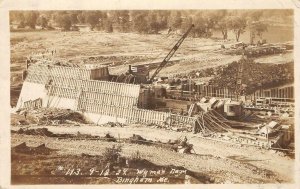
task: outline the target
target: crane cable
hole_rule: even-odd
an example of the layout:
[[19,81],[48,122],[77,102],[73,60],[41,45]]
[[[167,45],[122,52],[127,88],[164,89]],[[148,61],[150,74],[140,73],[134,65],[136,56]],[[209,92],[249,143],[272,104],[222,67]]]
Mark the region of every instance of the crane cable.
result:
[[[169,49],[175,45],[178,41],[173,41],[172,39],[172,42],[165,48]],[[158,57],[159,59],[159,55],[160,56],[164,53],[165,53],[163,49],[159,54],[154,57],[154,62]],[[170,36],[174,36],[177,34],[174,33],[172,34],[168,34],[164,37],[162,38],[165,39],[166,39],[170,37]],[[154,63],[153,60],[150,64]],[[154,54],[153,52],[152,54]]]

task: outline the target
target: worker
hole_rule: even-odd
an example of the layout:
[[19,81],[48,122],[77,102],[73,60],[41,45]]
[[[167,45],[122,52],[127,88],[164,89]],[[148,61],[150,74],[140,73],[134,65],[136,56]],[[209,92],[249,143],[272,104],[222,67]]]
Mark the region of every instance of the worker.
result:
[[186,135],[182,141],[181,141],[180,145],[183,147],[187,145],[187,138]]
[[261,46],[261,44],[262,44],[260,40],[257,41],[257,46]]
[[27,111],[25,111],[24,114],[25,120],[27,117]]
[[193,133],[195,134],[199,132],[200,131],[200,127],[199,124],[195,123],[194,126]]
[[169,35],[172,30],[171,27],[169,27],[167,35],[168,33]]
[[30,60],[28,58],[26,61],[26,69],[28,69],[30,62]]
[[24,81],[26,78],[28,73],[27,70],[24,70],[22,74],[22,80]]

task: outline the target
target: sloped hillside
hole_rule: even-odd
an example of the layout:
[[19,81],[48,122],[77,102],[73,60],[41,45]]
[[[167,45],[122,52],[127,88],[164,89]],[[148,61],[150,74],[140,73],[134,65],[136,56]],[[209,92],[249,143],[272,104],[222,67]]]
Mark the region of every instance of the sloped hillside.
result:
[[290,83],[294,81],[293,72],[294,74],[294,63],[276,64],[268,64],[256,63],[252,60],[241,60],[237,62],[233,62],[226,67],[223,67],[223,70],[217,75],[211,79],[211,82],[219,87],[226,87],[234,89],[236,86],[237,76],[239,64],[243,63],[243,70],[242,83],[244,84],[246,93],[248,94],[262,87],[264,88],[275,87],[284,84]]

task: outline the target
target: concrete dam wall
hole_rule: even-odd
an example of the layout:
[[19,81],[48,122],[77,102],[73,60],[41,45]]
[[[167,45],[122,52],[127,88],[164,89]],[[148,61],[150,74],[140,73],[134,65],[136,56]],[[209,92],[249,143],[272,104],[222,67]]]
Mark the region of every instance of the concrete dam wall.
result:
[[[26,79],[25,79],[17,105],[17,108],[25,108],[25,103],[41,99],[42,103],[42,107],[54,108],[69,109],[81,112],[92,122],[99,124],[110,122],[130,123],[141,122],[139,123],[162,125],[169,123],[170,125],[171,120],[193,126],[195,123],[195,118],[171,114],[172,113],[155,111],[145,109],[141,109],[137,107],[140,89],[140,85],[95,80],[91,80],[91,75],[89,74],[95,73],[90,70],[68,67],[50,65],[36,64],[29,67]],[[92,77],[101,78],[101,74],[106,73],[106,72],[97,71],[98,75],[94,75]]]

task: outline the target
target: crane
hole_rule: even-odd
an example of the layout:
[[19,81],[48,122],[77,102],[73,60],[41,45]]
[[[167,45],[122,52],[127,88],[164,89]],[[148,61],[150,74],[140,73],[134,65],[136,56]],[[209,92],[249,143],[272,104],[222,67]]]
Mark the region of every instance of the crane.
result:
[[194,24],[192,24],[189,28],[184,34],[178,41],[170,51],[168,54],[160,64],[158,68],[157,68],[152,76],[148,81],[150,84],[153,80],[161,70],[168,62],[177,50],[187,36],[190,32],[191,30],[194,26]]

